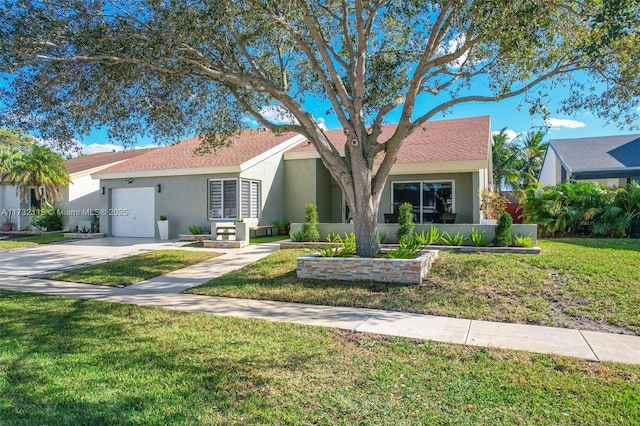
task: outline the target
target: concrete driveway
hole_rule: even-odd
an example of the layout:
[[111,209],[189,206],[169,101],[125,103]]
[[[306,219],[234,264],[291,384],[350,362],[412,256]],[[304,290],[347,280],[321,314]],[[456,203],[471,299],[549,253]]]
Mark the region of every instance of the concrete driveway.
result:
[[175,248],[181,244],[176,242],[159,241],[147,238],[117,238],[109,237],[89,240],[77,240],[54,244],[42,245],[32,248],[0,251],[0,277],[4,276],[35,277],[42,276],[65,270],[102,262],[151,250]]

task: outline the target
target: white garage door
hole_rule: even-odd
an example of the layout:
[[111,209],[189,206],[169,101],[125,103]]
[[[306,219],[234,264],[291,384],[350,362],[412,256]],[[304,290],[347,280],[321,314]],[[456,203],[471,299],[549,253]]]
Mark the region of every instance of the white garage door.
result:
[[155,237],[154,198],[154,188],[145,188],[121,188],[112,190],[112,222],[113,226],[112,235],[118,237]]

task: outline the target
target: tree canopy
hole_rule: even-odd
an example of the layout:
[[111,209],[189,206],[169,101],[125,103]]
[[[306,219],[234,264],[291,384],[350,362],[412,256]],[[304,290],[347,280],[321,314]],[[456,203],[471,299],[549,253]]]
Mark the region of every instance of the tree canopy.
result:
[[[306,135],[345,194],[354,215],[359,254],[371,254],[378,250],[375,219],[382,190],[404,139],[432,117],[465,102],[489,102],[520,95],[532,113],[544,111],[544,96],[560,83],[570,89],[563,106],[567,111],[587,107],[597,114],[620,123],[635,123],[640,79],[639,0],[593,0],[571,1],[545,0],[366,0],[265,0],[192,2],[120,1],[4,0],[0,22],[0,69],[9,75],[1,106],[4,123],[37,130],[44,137],[65,141],[89,132],[94,126],[108,125],[111,136],[132,144],[139,134],[151,134],[164,141],[188,134],[203,134],[208,145],[225,144],[252,116],[259,124],[276,131],[294,130]],[[344,129],[347,146],[344,158],[325,136],[319,121],[304,108],[308,98],[324,99]],[[391,137],[380,141],[381,126],[392,111],[399,112],[398,126]],[[275,109],[291,120],[285,124],[268,119]],[[573,79],[575,72],[584,73],[586,79]],[[374,158],[382,159],[374,172]]]

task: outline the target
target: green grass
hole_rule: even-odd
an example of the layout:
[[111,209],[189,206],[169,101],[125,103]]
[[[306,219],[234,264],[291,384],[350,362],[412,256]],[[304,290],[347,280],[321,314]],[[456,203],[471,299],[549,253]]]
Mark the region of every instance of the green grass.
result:
[[0,241],[0,251],[18,248],[34,247],[38,245],[58,242],[66,240],[61,232],[59,233],[51,233],[39,235],[24,237],[8,240],[4,240]]
[[118,259],[95,265],[53,275],[49,278],[56,280],[112,286],[126,286],[177,270],[220,255],[222,253],[203,251],[171,250],[158,250]]
[[495,425],[632,425],[640,418],[640,367],[610,363],[591,363],[570,358],[358,334],[326,328],[221,317],[91,301],[0,291],[0,425],[86,424],[111,425],[292,424],[355,424],[388,425],[408,424]]
[[419,286],[411,286],[363,281],[348,282],[340,281],[298,280],[295,273],[295,257],[305,252],[301,250],[282,250],[254,264],[211,281],[188,291],[196,294],[285,301],[327,305],[363,307],[465,318],[520,323],[528,323],[586,329],[640,334],[640,240],[626,240],[566,239],[538,241],[543,253],[539,255],[493,254],[486,253],[464,254],[441,252],[440,257],[429,272],[427,281]]
[[250,244],[254,245],[255,244],[259,244],[275,242],[285,240],[290,238],[290,236],[288,235],[272,235],[270,236],[266,235],[268,236],[264,236],[252,237],[250,239]]

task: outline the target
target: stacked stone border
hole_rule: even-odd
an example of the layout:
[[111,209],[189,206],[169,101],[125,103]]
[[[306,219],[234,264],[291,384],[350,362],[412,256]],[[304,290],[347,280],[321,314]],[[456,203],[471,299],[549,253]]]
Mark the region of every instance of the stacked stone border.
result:
[[353,281],[358,280],[367,280],[408,284],[421,284],[434,260],[437,258],[438,252],[429,250],[424,252],[418,257],[414,259],[359,258],[355,257],[345,258],[335,257],[329,258],[314,254],[297,258],[297,277],[302,279],[341,280]]

